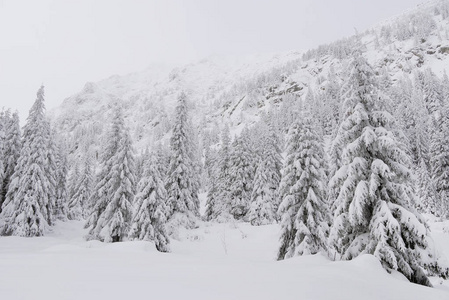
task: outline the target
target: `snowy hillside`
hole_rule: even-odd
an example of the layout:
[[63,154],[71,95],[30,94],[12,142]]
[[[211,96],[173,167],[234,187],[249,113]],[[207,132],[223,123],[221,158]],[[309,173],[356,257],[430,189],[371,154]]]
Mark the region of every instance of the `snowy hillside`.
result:
[[[181,90],[188,94],[194,122],[197,126],[202,122],[223,122],[223,117],[228,117],[231,113],[229,108],[233,109],[246,94],[235,92],[236,87],[241,90],[245,90],[247,85],[290,62],[299,60],[301,56],[298,52],[273,56],[254,56],[246,58],[226,57],[212,57],[184,66],[177,67],[161,66],[151,66],[142,72],[134,73],[122,76],[116,75],[97,83],[87,83],[82,91],[64,100],[63,105],[50,113],[58,130],[64,133],[72,134],[83,139],[84,133],[93,131],[96,137],[102,134],[108,122],[114,101],[120,101],[125,109],[124,115],[134,140],[138,148],[142,149],[165,137],[171,126],[171,121],[177,96]],[[94,137],[91,141],[99,141]]]
[[[82,229],[82,222],[71,221],[67,223],[59,223],[48,237],[37,238],[5,237],[0,244],[0,298],[9,300],[24,299],[45,299],[49,300],[74,299],[86,300],[136,298],[147,297],[160,300],[191,299],[199,300],[300,299],[326,300],[330,299],[401,300],[419,300],[423,299],[446,300],[449,296],[449,285],[447,281],[440,285],[440,279],[432,279],[435,289],[411,284],[399,272],[389,275],[374,257],[365,255],[349,262],[333,262],[320,255],[299,257],[281,262],[274,261],[279,229],[278,225],[253,227],[248,224],[206,224],[193,231],[184,232],[182,241],[173,241],[171,254],[158,253],[151,242],[131,242],[107,244],[96,241],[84,241],[82,237],[87,232]],[[445,253],[449,256],[449,237],[441,231],[443,224],[437,222],[433,231],[445,247]]]
[[[176,96],[183,89],[188,95],[192,118],[200,133],[207,129],[222,128],[225,123],[238,133],[245,124],[251,125],[259,119],[261,112],[268,112],[271,107],[280,107],[283,101],[291,95],[296,99],[300,97],[304,99],[308,86],[325,88],[326,78],[330,73],[334,73],[340,83],[344,78],[343,70],[347,63],[348,56],[357,38],[356,36],[328,45],[324,45],[303,54],[298,52],[246,57],[209,57],[198,62],[176,67],[159,65],[150,66],[143,71],[122,76],[115,75],[96,83],[87,83],[82,91],[66,99],[60,107],[50,113],[58,131],[75,138],[77,142],[85,145],[98,144],[98,137],[102,136],[114,102],[119,100],[125,109],[125,118],[137,148],[142,150],[158,141],[164,141],[169,134]],[[449,67],[449,21],[441,8],[446,6],[435,1],[403,14],[359,35],[365,48],[364,55],[376,69],[385,69],[394,82],[404,74],[411,74],[413,70],[431,68],[440,78]],[[421,40],[411,37],[413,31],[422,30],[426,38]]]

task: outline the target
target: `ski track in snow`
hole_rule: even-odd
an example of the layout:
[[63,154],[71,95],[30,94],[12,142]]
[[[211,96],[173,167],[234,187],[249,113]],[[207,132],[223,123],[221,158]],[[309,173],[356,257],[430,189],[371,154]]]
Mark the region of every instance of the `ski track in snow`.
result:
[[[364,255],[350,262],[333,262],[321,255],[298,257],[282,261],[275,261],[279,232],[279,225],[254,227],[244,223],[213,224],[203,223],[198,229],[181,231],[181,240],[172,240],[172,253],[160,253],[156,251],[152,242],[128,242],[109,244],[96,241],[85,241],[82,237],[86,234],[81,221],[59,222],[47,237],[34,238],[0,237],[0,299],[47,299],[140,299],[144,297],[150,299],[227,299],[317,299],[409,299],[449,299],[449,282],[436,278],[431,279],[436,288],[428,288],[410,283],[399,273],[388,274],[373,256]],[[433,236],[443,252],[449,256],[449,234],[443,232],[443,227],[449,227],[449,223],[433,223]]]

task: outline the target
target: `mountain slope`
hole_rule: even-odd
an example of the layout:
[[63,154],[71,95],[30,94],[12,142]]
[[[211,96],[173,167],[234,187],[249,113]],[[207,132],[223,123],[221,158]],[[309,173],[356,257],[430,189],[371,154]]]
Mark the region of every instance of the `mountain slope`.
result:
[[447,1],[433,1],[423,5],[361,34],[326,45],[302,54],[298,52],[238,58],[211,57],[188,65],[175,67],[159,65],[151,66],[143,71],[121,76],[116,75],[96,83],[87,83],[82,91],[66,99],[60,107],[51,112],[51,118],[58,132],[67,137],[71,154],[76,154],[78,149],[95,151],[102,142],[102,137],[111,115],[111,108],[117,100],[124,108],[124,115],[137,149],[142,150],[159,142],[165,143],[170,134],[174,104],[178,93],[183,89],[188,94],[192,118],[200,134],[206,130],[217,133],[224,123],[228,123],[232,132],[238,133],[243,126],[252,124],[273,107],[281,107],[286,100],[296,101],[304,99],[309,86],[314,90],[324,90],[328,74],[334,74],[339,82],[344,81],[344,71],[354,45],[360,44],[364,49],[364,55],[377,70],[384,70],[393,83],[404,74],[410,74],[416,69],[430,68],[440,77],[449,67],[449,5]]

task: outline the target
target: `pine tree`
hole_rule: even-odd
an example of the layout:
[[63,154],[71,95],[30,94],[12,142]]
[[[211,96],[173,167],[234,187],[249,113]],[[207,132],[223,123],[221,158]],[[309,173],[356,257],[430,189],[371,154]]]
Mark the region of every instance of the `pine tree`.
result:
[[6,129],[7,117],[3,111],[1,111],[0,114],[0,213],[1,211],[1,207],[4,200],[5,193],[6,187],[6,153]]
[[170,150],[167,146],[159,144],[155,148],[155,154],[159,163],[157,165],[158,170],[160,174],[164,181],[164,183],[167,176],[168,168],[170,161]]
[[136,182],[139,182],[140,180],[143,176],[146,161],[150,158],[150,153],[148,147],[144,150],[146,151],[142,151],[140,155],[136,156],[135,160],[136,168],[136,175],[135,173],[136,178]]
[[157,159],[155,155],[151,155],[145,164],[143,175],[138,184],[134,207],[135,206],[133,220],[129,236],[133,239],[154,241],[158,251],[165,252],[170,252],[169,239],[165,227],[166,217],[168,210],[165,203],[167,196],[164,184],[157,167]]
[[403,75],[403,77],[398,80],[396,84],[392,86],[389,90],[390,94],[386,96],[391,98],[393,117],[394,117],[396,126],[393,129],[395,135],[399,142],[403,144],[408,155],[412,157],[411,151],[412,147],[410,137],[411,129],[413,125],[412,123],[413,119],[410,115],[413,105],[411,100],[413,91],[413,85],[411,80],[408,75]]
[[176,108],[176,117],[172,135],[170,142],[171,150],[170,162],[167,179],[166,188],[168,195],[168,207],[169,209],[168,218],[171,223],[170,228],[174,230],[175,227],[182,226],[189,228],[196,226],[196,220],[199,215],[199,205],[197,181],[194,172],[195,165],[192,159],[192,141],[188,139],[192,136],[190,136],[186,98],[185,93],[181,93],[178,98],[178,104]]
[[449,117],[445,111],[442,116],[441,120],[432,137],[430,153],[431,151],[431,157],[430,161],[431,169],[431,177],[437,193],[437,199],[434,207],[430,208],[438,216],[449,217],[447,209],[449,201]]
[[234,140],[229,158],[230,164],[229,170],[230,182],[230,211],[236,221],[244,219],[250,209],[251,199],[251,193],[253,189],[253,183],[255,170],[253,169],[252,158],[252,153],[247,138],[247,134],[242,133],[242,135]]
[[218,153],[210,149],[208,149],[206,157],[206,166],[208,174],[209,179],[209,183],[207,193],[206,204],[206,208],[204,218],[209,221],[217,219],[220,213],[219,209],[220,207],[219,203],[218,190],[218,169],[217,165],[218,157],[217,159]]
[[53,134],[53,140],[55,141],[55,145],[49,149],[53,148],[56,153],[54,154],[56,163],[55,164],[56,168],[55,173],[55,201],[54,214],[56,219],[63,221],[67,221],[68,209],[68,199],[67,182],[68,166],[66,150],[65,145],[60,141],[58,141],[55,134]]
[[99,180],[94,189],[90,200],[94,205],[93,210],[85,226],[86,228],[91,227],[87,239],[98,239],[107,242],[120,242],[127,237],[131,223],[132,217],[132,203],[134,196],[135,172],[133,151],[130,137],[128,132],[125,127],[123,117],[119,107],[116,111],[112,126],[107,139],[108,143],[102,156],[101,169]]
[[327,84],[325,85],[324,96],[324,107],[325,111],[329,110],[329,117],[325,125],[324,132],[327,134],[331,134],[335,133],[339,123],[341,119],[341,101],[340,92],[341,88],[334,70],[332,66],[327,78]]
[[[387,270],[396,270],[402,273],[412,282],[427,285],[431,285],[422,268],[426,266],[431,273],[430,265],[439,265],[428,243],[429,234],[424,220],[413,208],[414,199],[411,187],[411,173],[407,166],[407,156],[401,144],[392,132],[393,118],[385,109],[384,100],[379,96],[376,79],[373,71],[359,51],[355,51],[344,97],[344,119],[339,128],[336,139],[342,146],[342,165],[331,180],[330,186],[339,191],[335,204],[334,220],[330,234],[330,242],[337,250],[343,259],[349,260],[363,253],[367,253],[375,255]],[[447,273],[447,269],[442,268],[434,271],[440,274]],[[428,261],[432,262],[429,266]]]
[[21,139],[21,135],[19,117],[17,111],[9,117],[9,111],[6,111],[5,116],[5,121],[4,125],[5,137],[4,151],[3,156],[4,171],[2,187],[3,188],[0,192],[0,213],[2,210],[2,204],[5,200],[9,185],[19,158],[22,145]]
[[189,155],[193,171],[191,179],[192,183],[191,197],[195,206],[195,210],[198,218],[200,214],[199,212],[200,208],[199,194],[202,184],[201,185],[202,162],[201,163],[202,155],[202,151],[200,151],[198,131],[194,127],[191,118],[187,118],[187,132],[188,140],[187,138],[188,145]]
[[429,163],[429,151],[430,137],[429,133],[433,132],[431,121],[424,104],[422,92],[416,89],[414,89],[412,93],[410,106],[411,106],[409,113],[407,115],[409,122],[408,128],[411,147],[411,153],[414,165],[418,167],[422,160],[428,167]]
[[[430,149],[430,170],[431,176],[437,195],[437,199],[435,205],[432,209],[435,213],[435,215],[445,218],[449,218],[449,151],[448,153],[449,148],[448,144],[449,140],[449,81],[446,74],[441,82],[440,89],[442,100],[441,98],[440,106],[435,105],[434,107],[433,130],[431,130]],[[432,76],[431,81],[435,82],[437,79]]]
[[23,139],[23,145],[17,165],[11,179],[5,202],[3,204],[3,209],[0,219],[4,219],[0,227],[0,231],[2,235],[13,235],[30,237],[33,236],[42,236],[52,224],[53,209],[52,196],[53,195],[51,174],[48,173],[48,149],[50,134],[49,125],[45,118],[44,93],[43,85],[37,92],[37,98],[31,109],[24,128]]
[[76,163],[73,175],[73,186],[71,194],[68,205],[68,218],[71,220],[78,220],[82,219],[87,216],[89,211],[92,207],[89,202],[90,197],[92,192],[92,181],[93,183],[92,166],[91,168],[92,162],[90,157],[88,153],[84,159],[83,166],[81,171]]
[[326,237],[329,220],[326,198],[326,165],[322,139],[318,134],[312,119],[306,117],[301,121],[296,122],[292,127],[289,133],[289,138],[287,146],[287,157],[284,164],[282,180],[280,186],[280,190],[282,202],[279,208],[279,213],[282,217],[281,226],[281,244],[278,254],[278,259],[284,259],[297,255],[314,254],[326,249]]
[[207,211],[206,215],[208,220],[214,220],[222,222],[228,221],[231,217],[230,213],[231,211],[231,200],[230,187],[231,183],[230,178],[230,136],[229,127],[226,125],[222,133],[221,142],[221,146],[215,161],[214,165],[216,169],[214,171],[214,177],[210,179],[212,181],[210,186],[206,205],[207,207]]
[[54,223],[56,219],[64,219],[64,216],[59,215],[65,213],[62,211],[58,211],[57,205],[57,187],[59,171],[58,168],[58,147],[55,140],[55,136],[50,127],[48,127],[48,132],[49,138],[47,142],[46,154],[45,171],[46,172],[49,185],[48,187],[49,195],[49,201],[51,204],[52,209],[51,212],[51,223]]
[[[448,117],[449,109],[449,78],[444,71],[443,78],[441,84],[443,99],[443,103],[441,109],[442,110],[440,122],[440,131],[445,132],[446,136],[449,132],[449,115]],[[440,215],[449,220],[449,189],[445,189],[444,191],[441,191],[441,194],[439,204],[441,208],[441,212]],[[439,141],[443,143],[445,141]],[[435,187],[435,182],[433,182],[433,183]]]
[[436,124],[441,116],[441,112],[440,108],[441,108],[443,102],[443,98],[440,81],[436,76],[430,69],[426,69],[424,73],[417,76],[421,82],[416,84],[420,84],[424,95],[424,102],[429,114],[432,118],[435,123]]
[[262,145],[264,146],[260,151],[261,155],[257,169],[256,169],[251,197],[251,206],[249,214],[249,219],[252,225],[263,225],[272,223],[277,220],[277,214],[276,214],[279,203],[278,190],[281,177],[280,171],[281,169],[281,160],[280,151],[278,147],[278,141],[273,131],[266,127]]
[[79,179],[81,175],[80,164],[79,158],[75,158],[73,161],[72,165],[70,167],[68,174],[67,186],[68,196],[68,217],[70,220],[79,219],[74,217],[73,211],[76,210],[80,212],[81,212],[81,205],[78,210],[74,207],[78,206],[74,203],[73,204],[74,195],[76,191]]
[[323,112],[324,108],[323,104],[322,99],[319,94],[317,96],[313,91],[312,89],[309,85],[305,98],[304,102],[305,106],[309,112],[318,122],[318,123],[323,124],[324,122],[324,117]]
[[441,207],[438,201],[439,197],[437,195],[436,189],[434,185],[434,181],[431,179],[426,162],[422,158],[417,169],[416,174],[418,174],[417,181],[418,190],[417,191],[417,195],[419,200],[418,207],[421,211],[426,213],[430,213],[436,216],[440,216],[441,211]]
[[437,206],[438,199],[433,181],[430,175],[430,159],[429,150],[430,140],[429,135],[432,131],[432,123],[429,115],[424,103],[424,97],[421,90],[414,88],[411,93],[410,100],[404,99],[406,105],[401,105],[401,110],[403,110],[405,129],[407,137],[407,144],[412,161],[412,167],[418,176],[416,181],[418,201],[417,208],[423,212],[437,214],[438,211]]

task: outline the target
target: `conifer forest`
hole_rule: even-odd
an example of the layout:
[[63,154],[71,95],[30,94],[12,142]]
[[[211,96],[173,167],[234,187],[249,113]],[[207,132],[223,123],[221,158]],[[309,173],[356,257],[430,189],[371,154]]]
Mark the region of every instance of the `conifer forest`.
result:
[[449,1],[430,1],[365,31],[307,51],[296,51],[232,63],[217,56],[181,66],[152,66],[142,71],[86,83],[82,90],[60,102],[60,106],[46,110],[46,95],[51,88],[38,85],[27,118],[21,119],[15,107],[4,107],[0,112],[0,274],[0,299],[117,299],[125,297],[171,299],[449,299],[449,75]]

